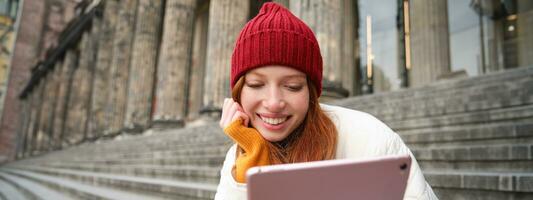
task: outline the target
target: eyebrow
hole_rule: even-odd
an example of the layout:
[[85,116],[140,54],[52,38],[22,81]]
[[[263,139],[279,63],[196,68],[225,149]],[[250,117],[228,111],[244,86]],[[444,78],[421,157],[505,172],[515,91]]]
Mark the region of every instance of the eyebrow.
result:
[[[289,75],[281,77],[284,79],[293,78],[297,78],[301,77],[302,78],[306,78],[306,75],[304,74],[292,74],[294,75]],[[259,76],[261,77],[265,77],[266,75],[259,73],[255,72],[251,72],[248,74],[253,75]]]

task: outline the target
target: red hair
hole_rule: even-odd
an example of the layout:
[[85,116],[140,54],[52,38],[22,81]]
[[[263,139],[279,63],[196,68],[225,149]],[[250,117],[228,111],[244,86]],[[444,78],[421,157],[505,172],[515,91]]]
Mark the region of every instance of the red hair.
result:
[[[302,124],[291,133],[284,141],[287,145],[282,146],[277,143],[269,142],[271,151],[270,156],[272,164],[292,163],[325,160],[333,159],[335,156],[337,141],[337,129],[331,120],[320,107],[316,87],[308,78],[307,82],[309,91],[309,106],[307,114]],[[241,103],[240,95],[245,81],[245,76],[241,76],[235,84],[232,91],[232,97],[236,102]]]

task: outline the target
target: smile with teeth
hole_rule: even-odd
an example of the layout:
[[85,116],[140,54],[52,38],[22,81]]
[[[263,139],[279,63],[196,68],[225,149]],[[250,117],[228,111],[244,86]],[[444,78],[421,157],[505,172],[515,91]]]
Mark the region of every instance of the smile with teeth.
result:
[[286,121],[288,117],[278,118],[269,118],[261,116],[259,117],[265,122],[272,125],[277,125],[282,123]]

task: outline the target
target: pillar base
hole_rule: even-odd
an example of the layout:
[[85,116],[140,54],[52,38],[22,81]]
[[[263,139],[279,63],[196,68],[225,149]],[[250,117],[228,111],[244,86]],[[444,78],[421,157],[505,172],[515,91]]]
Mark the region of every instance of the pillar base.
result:
[[154,120],[153,122],[153,126],[152,126],[154,130],[160,130],[173,129],[180,128],[184,127],[184,121],[182,120],[166,120],[162,119],[160,120]]
[[201,116],[210,118],[215,119],[220,118],[222,113],[222,109],[218,107],[212,106],[207,106],[200,109],[200,114]]
[[320,98],[320,102],[329,102],[345,98],[349,96],[349,91],[342,87],[343,86],[339,83],[334,83],[332,82],[324,81],[323,84],[322,94]]
[[143,126],[136,124],[132,124],[128,126],[127,126],[122,129],[123,132],[127,134],[141,134],[147,129],[151,127],[149,126]]

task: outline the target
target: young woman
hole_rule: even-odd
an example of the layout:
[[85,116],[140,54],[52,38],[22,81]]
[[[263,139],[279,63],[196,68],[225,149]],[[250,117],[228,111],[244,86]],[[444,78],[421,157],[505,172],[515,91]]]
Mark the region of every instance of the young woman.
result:
[[[232,58],[231,77],[232,99],[225,99],[220,124],[226,134],[236,142],[228,151],[221,173],[221,177],[215,199],[228,200],[246,199],[246,170],[255,166],[350,158],[350,159],[376,157],[386,155],[413,155],[397,134],[384,124],[369,114],[340,107],[318,104],[322,88],[322,60],[317,40],[309,27],[285,8],[275,3],[265,3],[256,17],[246,24],[237,40]],[[436,199],[431,187],[427,184],[414,157],[404,199]]]

